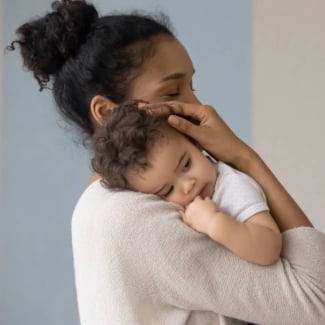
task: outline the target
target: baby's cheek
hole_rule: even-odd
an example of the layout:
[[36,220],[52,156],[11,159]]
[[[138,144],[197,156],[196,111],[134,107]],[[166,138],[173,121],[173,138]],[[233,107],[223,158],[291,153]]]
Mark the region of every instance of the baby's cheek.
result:
[[183,206],[184,206],[183,201],[176,195],[172,195],[174,194],[170,195],[166,198],[165,199],[170,202]]

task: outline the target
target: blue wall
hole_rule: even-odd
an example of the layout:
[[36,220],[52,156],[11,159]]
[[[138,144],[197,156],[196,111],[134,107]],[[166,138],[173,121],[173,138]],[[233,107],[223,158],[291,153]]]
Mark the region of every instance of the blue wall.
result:
[[[74,286],[70,231],[70,219],[75,202],[85,186],[90,172],[87,152],[82,146],[76,144],[77,137],[62,121],[56,111],[49,91],[38,92],[38,85],[29,72],[24,72],[18,52],[4,54],[4,109],[2,119],[2,179],[1,184],[3,196],[1,206],[1,282],[0,325],[32,324],[37,325],[78,324],[78,317]],[[112,10],[126,10],[133,8],[153,10],[161,9],[169,15],[174,25],[177,35],[187,48],[192,57],[197,72],[194,81],[194,86],[200,99],[205,103],[212,104],[243,139],[249,142],[251,95],[251,35],[252,1],[219,0],[205,1],[203,6],[196,0],[135,1],[116,1],[93,0],[102,15]],[[15,30],[20,24],[49,10],[51,1],[37,0],[4,0],[4,46],[13,40]]]

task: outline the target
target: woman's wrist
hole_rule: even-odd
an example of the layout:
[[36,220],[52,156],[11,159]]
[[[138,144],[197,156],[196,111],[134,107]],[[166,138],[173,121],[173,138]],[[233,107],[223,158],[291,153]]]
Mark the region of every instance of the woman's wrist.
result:
[[268,204],[271,213],[279,228],[282,232],[289,229],[302,226],[313,226],[305,214],[281,184],[273,173],[258,154],[254,150],[247,146],[246,150],[242,151],[240,157],[234,167],[253,178],[261,187],[267,199]]
[[237,169],[249,175],[253,172],[257,165],[261,164],[262,160],[256,152],[249,146],[239,139],[238,138],[238,143],[234,144],[231,150],[227,152],[224,152],[220,155],[216,154],[216,159],[223,161],[231,165]]
[[252,148],[245,144],[245,145],[240,152],[239,150],[237,156],[235,153],[235,158],[233,163],[232,164],[239,170],[249,175],[252,175],[257,168],[257,167],[261,165],[262,161],[260,157]]

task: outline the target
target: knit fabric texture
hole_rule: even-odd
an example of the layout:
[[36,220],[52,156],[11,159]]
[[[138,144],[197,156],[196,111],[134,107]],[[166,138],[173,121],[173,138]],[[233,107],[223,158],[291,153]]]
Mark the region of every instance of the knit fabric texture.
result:
[[265,325],[274,325],[325,324],[325,235],[315,229],[304,227],[289,230],[283,234],[283,245],[282,258],[272,266],[265,267],[246,262],[206,236],[191,229],[180,221],[177,205],[163,201],[155,196],[127,191],[117,192],[105,190],[97,180],[83,193],[74,210],[72,221],[72,239],[77,297],[81,325],[163,325],[204,324],[227,325],[244,324],[248,321]]

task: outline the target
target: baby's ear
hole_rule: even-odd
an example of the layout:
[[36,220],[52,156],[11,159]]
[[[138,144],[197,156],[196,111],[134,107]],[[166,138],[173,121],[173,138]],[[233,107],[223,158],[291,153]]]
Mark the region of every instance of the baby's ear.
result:
[[92,98],[90,105],[90,110],[92,119],[97,125],[101,126],[103,125],[105,120],[112,110],[118,106],[115,103],[109,99],[105,97],[100,95],[97,95]]

